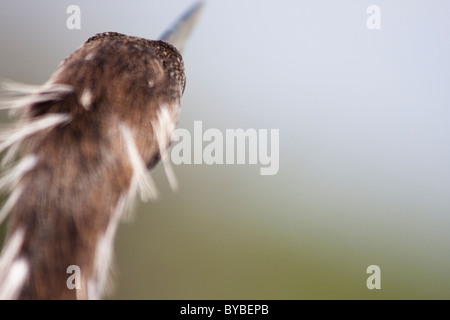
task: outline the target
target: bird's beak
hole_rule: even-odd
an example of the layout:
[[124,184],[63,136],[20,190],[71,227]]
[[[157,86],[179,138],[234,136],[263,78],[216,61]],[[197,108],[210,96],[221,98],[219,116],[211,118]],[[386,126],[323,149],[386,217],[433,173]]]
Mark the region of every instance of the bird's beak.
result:
[[203,7],[203,2],[200,1],[194,5],[183,14],[169,29],[164,32],[160,39],[161,40],[169,43],[176,47],[181,53],[185,42],[192,30],[198,18]]

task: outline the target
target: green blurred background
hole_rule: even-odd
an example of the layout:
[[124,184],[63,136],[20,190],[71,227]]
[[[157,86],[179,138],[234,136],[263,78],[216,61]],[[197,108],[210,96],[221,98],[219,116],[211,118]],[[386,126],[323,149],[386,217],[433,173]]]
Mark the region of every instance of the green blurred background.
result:
[[[182,165],[174,167],[180,186],[178,194],[171,191],[161,165],[155,169],[154,176],[163,198],[156,203],[139,203],[133,222],[121,225],[116,240],[115,290],[109,297],[115,299],[450,299],[450,89],[450,30],[448,1],[331,1],[207,1],[200,20],[186,46],[184,55],[187,81],[179,127],[192,131],[194,120],[203,120],[203,128],[234,129],[280,129],[280,170],[276,176],[260,176],[259,165]],[[112,31],[155,39],[194,1],[10,1],[0,0],[0,77],[33,84],[44,83],[61,61],[95,32]],[[75,3],[81,7],[81,30],[66,29],[67,7]],[[366,8],[374,3],[381,8],[381,30],[368,30]],[[381,267],[381,290],[368,290],[366,268],[374,264]],[[7,122],[6,112],[1,122]]]

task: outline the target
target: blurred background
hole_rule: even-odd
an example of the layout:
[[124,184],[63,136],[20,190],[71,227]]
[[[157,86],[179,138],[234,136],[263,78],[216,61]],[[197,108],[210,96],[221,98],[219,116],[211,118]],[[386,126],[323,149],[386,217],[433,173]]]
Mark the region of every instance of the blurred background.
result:
[[[280,129],[280,168],[277,175],[260,176],[260,165],[179,165],[174,168],[180,184],[179,193],[170,189],[160,163],[153,174],[163,198],[156,203],[140,203],[133,221],[120,226],[116,242],[115,291],[108,297],[114,299],[450,299],[450,30],[449,1],[372,1],[293,1],[230,0],[226,1],[206,1],[203,12],[184,50],[187,81],[179,127],[192,131],[194,120],[202,120],[204,129]],[[155,1],[0,1],[0,77],[32,84],[40,84],[46,81],[61,61],[95,33],[109,31],[155,39],[195,1],[191,0]],[[73,3],[81,8],[81,30],[68,30],[66,8]],[[381,290],[368,290],[366,268],[377,264],[381,270]],[[365,24],[370,15],[365,11],[372,3],[380,7],[381,30],[369,30]],[[2,123],[8,122],[6,113],[2,113]],[[3,225],[0,236],[3,240],[5,229]]]

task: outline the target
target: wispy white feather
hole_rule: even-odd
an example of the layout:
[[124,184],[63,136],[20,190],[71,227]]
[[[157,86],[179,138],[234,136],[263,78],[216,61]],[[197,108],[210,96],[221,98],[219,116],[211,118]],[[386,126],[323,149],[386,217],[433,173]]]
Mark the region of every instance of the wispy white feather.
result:
[[1,286],[0,291],[0,300],[14,300],[18,298],[20,294],[24,284],[27,279],[29,272],[29,264],[25,258],[21,258],[13,262],[6,276],[4,281]]
[[40,86],[24,84],[8,80],[2,80],[0,83],[0,109],[21,109],[34,104],[50,101],[62,100],[66,94],[74,92],[74,88],[69,85],[48,82]]
[[15,159],[15,158],[19,151],[20,150],[21,142],[18,142],[18,143],[11,145],[6,152],[3,157],[0,163],[0,168],[2,168],[6,166],[8,164]]
[[25,233],[23,229],[17,229],[7,242],[3,249],[2,254],[0,257],[0,300],[11,299],[17,299],[24,283],[28,275],[29,269],[28,262],[24,259],[17,259],[25,237]]
[[8,198],[0,211],[0,225],[3,221],[8,215],[11,210],[17,202],[21,195],[23,191],[23,186],[19,184],[15,188]]
[[178,183],[170,161],[169,155],[166,147],[168,142],[171,140],[171,137],[175,129],[175,124],[176,122],[172,119],[167,107],[163,105],[157,113],[158,122],[152,122],[153,129],[156,139],[157,139],[162,162],[170,185],[173,191],[178,191]]
[[36,93],[42,88],[42,85],[31,85],[23,83],[17,82],[7,79],[1,79],[0,82],[0,88],[3,94],[8,95],[12,95],[21,96]]
[[136,188],[139,193],[140,197],[142,201],[155,200],[158,198],[158,193],[156,185],[153,180],[139,152],[130,129],[126,124],[122,123],[118,126],[120,131],[128,157],[128,159],[133,170],[133,175],[131,183],[130,189]]
[[37,156],[33,155],[29,155],[24,158],[18,162],[15,166],[7,171],[1,176],[0,181],[0,191],[8,190],[9,191],[15,187],[17,183],[25,173],[29,171],[34,168],[37,162]]
[[58,114],[54,113],[50,114],[30,120],[24,120],[17,123],[15,127],[0,130],[0,152],[13,145],[22,142],[26,138],[37,133],[38,132],[47,129],[52,128],[63,123],[70,121],[71,118],[69,114]]
[[7,171],[1,176],[0,181],[0,192],[9,191],[7,192],[13,191],[10,195],[0,211],[0,224],[1,224],[17,201],[22,193],[23,189],[22,185],[18,185],[23,175],[34,168],[37,162],[37,157],[34,155],[29,155],[20,161],[12,168]]
[[111,263],[113,259],[114,253],[113,249],[114,237],[119,224],[124,214],[127,210],[129,205],[129,194],[124,194],[120,197],[116,206],[112,212],[108,226],[104,234],[100,236],[97,243],[96,254],[94,262],[94,278],[88,285],[88,293],[89,299],[96,299],[106,292],[111,292],[113,288],[113,284],[111,279],[112,267]]

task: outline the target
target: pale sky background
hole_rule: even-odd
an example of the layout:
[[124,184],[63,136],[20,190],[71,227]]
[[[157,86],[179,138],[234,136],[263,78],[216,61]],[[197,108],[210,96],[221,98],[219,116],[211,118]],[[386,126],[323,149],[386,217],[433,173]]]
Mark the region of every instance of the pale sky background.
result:
[[[171,192],[160,164],[154,174],[163,197],[156,203],[141,204],[133,222],[122,225],[116,243],[116,290],[110,297],[128,299],[380,299],[450,299],[450,140],[450,2],[445,0],[375,1],[267,1],[207,1],[200,19],[184,50],[187,81],[179,127],[192,130],[194,120],[202,120],[204,129],[280,129],[280,170],[276,176],[259,176],[259,165],[181,165],[174,168],[181,187],[178,193]],[[194,1],[0,1],[0,77],[35,84],[45,82],[61,61],[95,33],[109,31],[155,39]],[[368,290],[366,268],[373,264],[381,266],[382,290]],[[81,7],[81,30],[68,30],[66,8],[73,3]],[[381,30],[368,30],[366,8],[374,3],[381,8]]]

